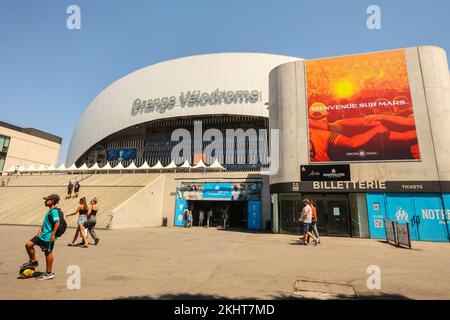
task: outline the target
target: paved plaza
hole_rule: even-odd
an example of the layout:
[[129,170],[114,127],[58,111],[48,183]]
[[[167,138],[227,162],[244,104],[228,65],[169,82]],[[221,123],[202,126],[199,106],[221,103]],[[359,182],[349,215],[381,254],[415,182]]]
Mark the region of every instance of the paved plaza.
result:
[[[0,229],[0,281],[1,285],[0,299],[178,299],[240,298],[263,299],[291,298],[296,281],[319,281],[352,285],[360,298],[450,299],[450,243],[413,242],[413,250],[396,248],[378,240],[323,237],[321,246],[299,246],[295,235],[286,235],[200,228],[147,228],[107,231],[99,230],[100,244],[86,249],[66,246],[74,235],[74,229],[68,229],[63,237],[58,240],[55,248],[54,279],[50,281],[18,280],[18,267],[28,259],[23,244],[35,234],[39,227],[2,225]],[[369,265],[378,265],[381,271],[381,290],[369,290],[366,283],[368,278],[367,269]],[[68,290],[66,282],[69,276],[66,272],[70,265],[79,265],[81,272],[81,289]],[[43,271],[45,267],[45,258],[38,247],[37,254],[40,265],[38,270]]]

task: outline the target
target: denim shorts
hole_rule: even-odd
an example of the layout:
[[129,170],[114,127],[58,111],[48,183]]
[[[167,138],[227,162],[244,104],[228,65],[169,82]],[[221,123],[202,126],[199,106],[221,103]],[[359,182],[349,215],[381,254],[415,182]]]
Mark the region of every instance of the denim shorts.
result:
[[88,219],[87,221],[87,216],[83,214],[84,215],[79,215],[78,221],[77,224],[79,225],[83,225],[83,226],[87,225]]
[[305,233],[310,231],[310,225],[312,224],[308,223],[303,223],[303,232]]

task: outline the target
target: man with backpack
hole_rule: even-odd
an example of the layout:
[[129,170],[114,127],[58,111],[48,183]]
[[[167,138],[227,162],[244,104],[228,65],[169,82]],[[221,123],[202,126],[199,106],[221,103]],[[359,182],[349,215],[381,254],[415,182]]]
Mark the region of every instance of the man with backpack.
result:
[[69,183],[67,187],[67,194],[66,199],[70,199],[72,196],[73,187],[74,187],[71,180],[70,182],[69,180]]
[[54,273],[52,272],[54,243],[57,237],[60,237],[64,232],[67,226],[62,211],[55,206],[59,203],[60,198],[57,194],[52,194],[43,198],[45,201],[45,206],[49,208],[43,220],[43,223],[36,236],[30,240],[24,245],[29,256],[29,261],[22,265],[21,268],[36,268],[39,264],[36,258],[34,246],[38,245],[44,253],[46,257],[46,272],[37,278],[37,280],[49,280],[54,277]]
[[80,188],[80,184],[77,180],[74,187],[75,196],[74,194],[75,199],[76,198],[78,198],[78,196]]

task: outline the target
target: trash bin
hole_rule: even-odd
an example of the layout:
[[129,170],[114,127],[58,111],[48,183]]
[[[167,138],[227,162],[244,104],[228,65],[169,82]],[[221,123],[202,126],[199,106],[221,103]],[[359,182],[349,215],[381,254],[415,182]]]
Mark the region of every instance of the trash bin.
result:
[[167,217],[163,217],[162,220],[162,225],[163,227],[167,227],[168,220]]
[[266,220],[266,231],[272,231],[272,227],[271,222],[270,220]]

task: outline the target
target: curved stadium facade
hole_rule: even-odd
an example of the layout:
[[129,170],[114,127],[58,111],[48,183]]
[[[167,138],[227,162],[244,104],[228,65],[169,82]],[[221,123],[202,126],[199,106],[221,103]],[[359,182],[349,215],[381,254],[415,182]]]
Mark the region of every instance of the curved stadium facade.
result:
[[[271,69],[283,63],[299,60],[298,58],[276,55],[253,53],[218,53],[181,58],[160,63],[138,70],[116,81],[97,96],[85,111],[78,124],[72,138],[66,162],[68,167],[73,163],[79,166],[85,163],[90,166],[96,163],[101,167],[108,161],[113,166],[120,162],[125,166],[134,161],[137,167],[146,162],[151,166],[161,161],[162,165],[168,165],[173,159],[176,164],[181,164],[187,160],[192,166],[201,159],[207,164],[211,164],[216,157],[228,171],[249,171],[258,170],[267,163],[268,95],[268,75]],[[212,142],[222,153],[203,153],[204,147]],[[220,131],[221,140],[205,139],[212,129],[215,137]],[[238,147],[238,133],[245,135],[244,148]],[[172,152],[177,145],[184,149],[177,154],[172,156]],[[182,132],[177,137],[176,132]]]

